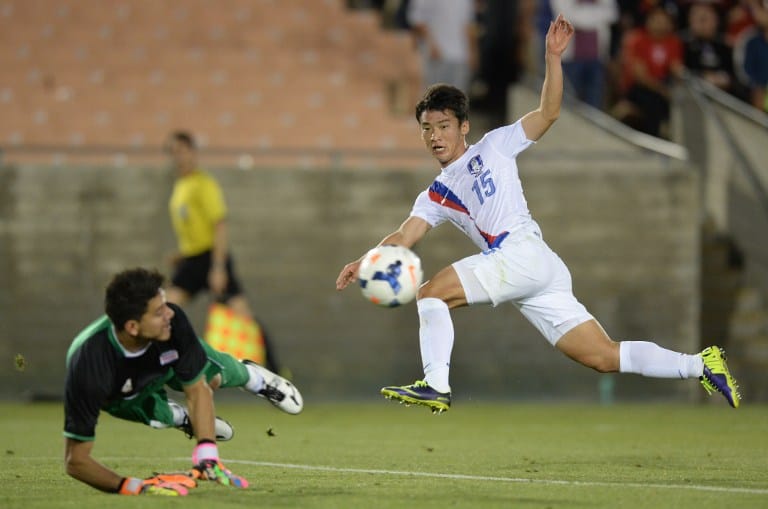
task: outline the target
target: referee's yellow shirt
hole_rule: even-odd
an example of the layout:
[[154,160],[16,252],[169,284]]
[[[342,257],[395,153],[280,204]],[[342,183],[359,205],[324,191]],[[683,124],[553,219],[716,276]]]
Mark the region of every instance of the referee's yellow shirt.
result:
[[177,238],[179,250],[182,256],[193,256],[212,249],[214,238],[215,225],[225,218],[227,211],[222,192],[216,180],[206,172],[201,170],[196,170],[177,179],[175,183],[169,204],[169,209],[172,222]]

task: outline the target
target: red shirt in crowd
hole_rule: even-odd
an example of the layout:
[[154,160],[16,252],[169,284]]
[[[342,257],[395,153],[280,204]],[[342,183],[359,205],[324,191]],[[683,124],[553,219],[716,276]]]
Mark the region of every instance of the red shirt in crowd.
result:
[[624,43],[622,73],[622,88],[626,91],[635,83],[636,79],[634,68],[638,63],[644,67],[647,75],[661,82],[666,82],[671,76],[671,70],[682,65],[683,59],[683,43],[675,33],[658,38],[651,37],[645,28],[639,28],[627,33]]

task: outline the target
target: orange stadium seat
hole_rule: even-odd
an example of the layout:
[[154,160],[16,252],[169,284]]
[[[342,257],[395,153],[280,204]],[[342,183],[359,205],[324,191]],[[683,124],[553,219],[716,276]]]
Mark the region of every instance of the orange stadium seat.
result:
[[419,147],[418,138],[410,112],[419,91],[420,66],[408,34],[385,32],[375,11],[347,11],[342,0],[228,0],[226,9],[216,0],[125,0],[107,3],[102,0],[59,1],[54,8],[47,0],[3,0],[0,15],[0,104],[4,112],[0,121],[0,144],[27,144],[159,146],[171,129],[185,128],[197,133],[207,147],[300,149],[304,148],[372,150]]

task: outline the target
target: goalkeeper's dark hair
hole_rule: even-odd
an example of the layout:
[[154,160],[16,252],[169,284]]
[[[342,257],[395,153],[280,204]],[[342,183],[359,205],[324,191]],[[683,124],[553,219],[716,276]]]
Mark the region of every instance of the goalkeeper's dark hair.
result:
[[115,275],[107,286],[105,293],[105,312],[118,331],[122,330],[128,320],[139,320],[146,311],[149,300],[157,296],[166,278],[157,271],[140,268],[133,268],[121,272]]
[[423,97],[415,107],[415,115],[417,122],[421,122],[421,116],[424,111],[444,111],[448,110],[452,111],[457,118],[460,124],[469,119],[469,99],[463,91],[456,87],[443,83],[438,83],[429,87],[426,91]]

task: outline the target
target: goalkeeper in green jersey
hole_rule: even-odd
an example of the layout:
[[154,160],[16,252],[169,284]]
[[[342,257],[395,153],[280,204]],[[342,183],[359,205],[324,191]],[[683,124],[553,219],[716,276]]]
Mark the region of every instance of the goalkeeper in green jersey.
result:
[[[278,408],[290,414],[298,414],[303,408],[303,400],[299,392],[291,382],[248,360],[239,360],[211,348],[197,336],[187,317],[179,307],[166,301],[163,288],[164,278],[157,272],[139,268],[124,271],[114,276],[106,290],[105,301],[106,315],[89,324],[75,339],[67,352],[67,372],[65,388],[65,465],[69,475],[99,490],[127,495],[149,494],[183,496],[201,480],[208,480],[239,488],[248,487],[248,481],[225,468],[219,457],[217,442],[231,439],[234,431],[228,422],[215,416],[213,390],[218,388],[239,387],[264,398]],[[116,417],[145,424],[154,428],[176,428],[197,440],[192,455],[192,469],[182,474],[156,474],[148,478],[128,477],[118,474],[91,456],[98,417],[102,410]],[[165,386],[185,393],[186,407],[167,398]]]

